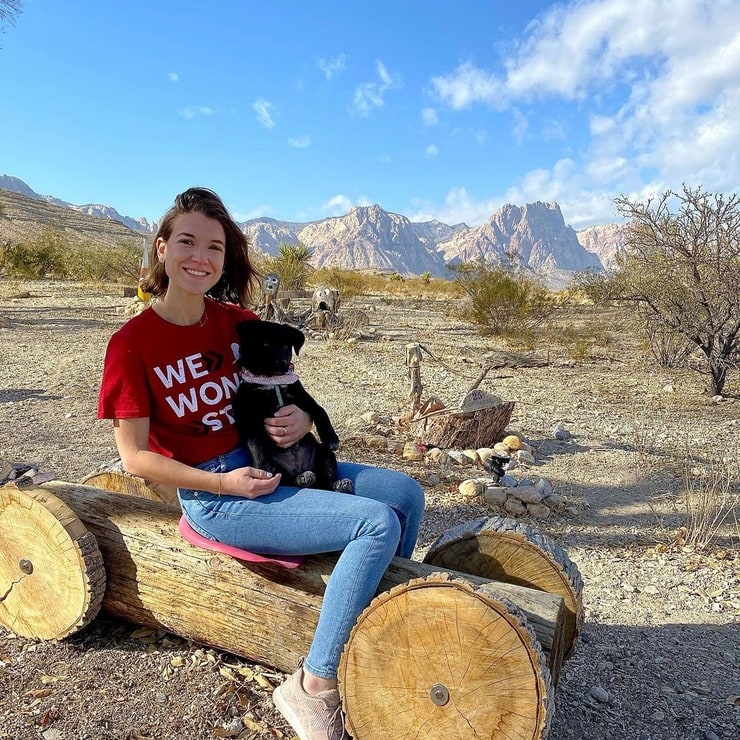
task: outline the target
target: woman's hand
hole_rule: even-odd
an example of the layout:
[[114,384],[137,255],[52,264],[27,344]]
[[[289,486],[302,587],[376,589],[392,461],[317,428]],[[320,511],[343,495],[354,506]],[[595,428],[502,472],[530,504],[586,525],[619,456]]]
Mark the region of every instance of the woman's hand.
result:
[[269,436],[278,447],[286,449],[297,442],[310,431],[313,425],[312,419],[305,411],[294,405],[288,405],[279,409],[273,417],[265,419],[265,428]]
[[235,495],[251,499],[257,498],[273,492],[279,484],[281,477],[279,473],[274,475],[266,471],[251,467],[242,467],[220,474],[220,494]]

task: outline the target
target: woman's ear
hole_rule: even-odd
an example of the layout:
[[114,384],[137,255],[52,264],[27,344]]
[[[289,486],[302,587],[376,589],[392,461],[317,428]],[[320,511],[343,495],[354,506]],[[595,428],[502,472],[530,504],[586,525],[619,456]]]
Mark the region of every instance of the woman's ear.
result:
[[161,237],[159,237],[156,242],[156,251],[158,259],[161,263],[165,261],[166,249],[166,241]]

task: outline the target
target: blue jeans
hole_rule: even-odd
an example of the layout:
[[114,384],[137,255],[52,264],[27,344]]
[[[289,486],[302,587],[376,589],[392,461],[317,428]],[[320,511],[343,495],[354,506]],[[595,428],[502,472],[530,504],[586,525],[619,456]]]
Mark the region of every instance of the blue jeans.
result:
[[[280,486],[272,494],[252,499],[187,489],[177,489],[184,515],[193,528],[205,537],[261,554],[304,555],[331,552],[341,552],[326,587],[320,616],[305,666],[314,675],[328,679],[336,678],[341,653],[357,618],[371,600],[394,554],[409,558],[413,552],[424,507],[424,495],[420,485],[410,477],[393,470],[339,462],[339,478],[350,478],[354,485],[354,495],[320,490]],[[213,472],[224,472],[250,464],[249,453],[240,447],[197,467]]]

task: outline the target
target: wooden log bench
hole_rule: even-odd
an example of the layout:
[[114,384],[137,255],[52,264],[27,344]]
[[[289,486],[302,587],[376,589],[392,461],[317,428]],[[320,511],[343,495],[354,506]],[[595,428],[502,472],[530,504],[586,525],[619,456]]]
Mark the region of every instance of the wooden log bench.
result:
[[[169,504],[76,483],[51,481],[42,485],[15,483],[0,487],[0,624],[27,638],[60,639],[89,623],[101,608],[108,614],[138,624],[158,628],[290,673],[309,648],[320,612],[325,585],[337,556],[311,555],[297,568],[288,570],[271,564],[247,563],[185,543],[178,531],[179,509]],[[422,728],[428,738],[473,737],[546,738],[554,707],[553,689],[565,655],[573,649],[566,602],[562,595],[403,558],[394,558],[380,585],[377,596],[358,619],[341,657],[339,680],[348,729],[354,738],[401,738]]]

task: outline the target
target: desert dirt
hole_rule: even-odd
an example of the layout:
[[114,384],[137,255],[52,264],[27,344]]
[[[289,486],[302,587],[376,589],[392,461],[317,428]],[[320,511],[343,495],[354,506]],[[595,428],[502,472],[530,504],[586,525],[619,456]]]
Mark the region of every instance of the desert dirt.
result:
[[[536,464],[512,471],[513,476],[546,477],[568,504],[547,519],[527,522],[554,539],[578,567],[584,582],[585,627],[572,658],[562,667],[550,739],[735,740],[740,734],[740,588],[737,525],[730,520],[709,552],[686,547],[676,533],[686,521],[683,476],[719,465],[736,472],[740,443],[740,376],[731,377],[722,400],[711,400],[700,375],[659,369],[616,317],[610,317],[604,343],[576,362],[558,345],[533,349],[549,363],[541,367],[501,368],[490,373],[480,387],[516,404],[510,426],[535,449]],[[100,614],[87,628],[59,642],[39,642],[15,636],[0,625],[0,737],[16,740],[192,740],[218,737],[293,738],[293,733],[272,705],[271,691],[285,676],[266,666]],[[481,470],[405,460],[400,455],[372,448],[365,442],[371,432],[411,440],[414,434],[393,421],[407,405],[409,382],[404,345],[417,341],[427,349],[422,367],[423,392],[456,406],[478,374],[484,354],[498,347],[453,316],[444,302],[375,297],[352,302],[366,312],[376,335],[354,343],[332,338],[308,340],[296,364],[304,384],[328,410],[344,440],[339,457],[402,469],[424,484],[427,509],[414,559],[420,559],[438,536],[458,522],[499,514],[476,495],[462,495],[457,488],[464,479],[486,474]],[[96,421],[94,409],[107,337],[124,321],[131,302],[120,289],[48,282],[0,282],[0,465],[25,460],[61,480],[78,481],[116,457],[110,422]],[[572,434],[570,440],[556,440],[552,431],[559,422]],[[593,309],[583,308],[566,321],[590,321]],[[380,417],[374,425],[360,418],[371,411]]]

